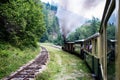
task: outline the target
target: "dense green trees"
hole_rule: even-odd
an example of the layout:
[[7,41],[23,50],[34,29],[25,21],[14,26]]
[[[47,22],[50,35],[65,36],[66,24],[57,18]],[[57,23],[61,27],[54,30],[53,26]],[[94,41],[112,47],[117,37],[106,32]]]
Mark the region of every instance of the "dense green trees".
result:
[[0,40],[3,41],[9,42],[11,44],[15,46],[21,47],[22,46],[37,46],[37,41],[39,41],[42,35],[45,30],[45,26],[44,17],[42,11],[42,7],[40,1],[36,0],[10,0],[4,3],[2,2],[0,2],[1,7],[0,5]]
[[46,27],[47,30],[46,31],[42,37],[40,41],[43,42],[50,42],[61,45],[62,43],[62,36],[61,35],[59,26],[57,17],[55,16],[57,11],[57,7],[53,5],[50,5],[48,2],[47,4],[43,4],[43,11],[45,15],[45,19]]

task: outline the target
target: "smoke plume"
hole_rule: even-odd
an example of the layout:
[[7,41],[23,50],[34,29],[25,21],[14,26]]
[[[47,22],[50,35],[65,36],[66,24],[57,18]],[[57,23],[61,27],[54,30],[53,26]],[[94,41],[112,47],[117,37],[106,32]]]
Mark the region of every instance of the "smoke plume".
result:
[[102,13],[104,8],[105,0],[59,0],[58,4],[58,8],[56,16],[57,16],[59,21],[59,25],[61,29],[62,35],[66,36],[65,37],[72,31],[78,27],[79,27],[87,20],[94,16],[95,17],[100,18],[102,17]]

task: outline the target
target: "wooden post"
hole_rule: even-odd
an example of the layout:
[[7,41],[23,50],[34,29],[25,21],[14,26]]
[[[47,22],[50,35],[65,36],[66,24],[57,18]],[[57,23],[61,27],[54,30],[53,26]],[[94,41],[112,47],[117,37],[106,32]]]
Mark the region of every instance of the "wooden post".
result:
[[101,44],[101,49],[100,47],[101,50],[101,54],[100,52],[101,56],[101,61],[100,59],[101,63],[101,66],[103,70],[102,71],[103,80],[107,80],[107,38],[106,29],[106,25],[104,23],[102,31],[100,34],[101,36],[101,42],[100,40]]
[[91,44],[92,42],[92,55],[95,55],[96,57],[95,52],[95,39],[92,39]]
[[[97,46],[98,50],[97,48],[98,52],[98,57],[101,58],[102,56],[101,52],[102,53],[101,40],[101,34],[97,39]],[[100,59],[100,63],[101,65],[101,61]]]
[[103,80],[104,80],[104,61],[103,63],[104,59],[103,56],[104,58],[103,49],[103,43],[104,45],[103,40],[103,29],[100,34],[100,41],[101,45],[100,49],[101,51],[100,52],[101,58],[100,56],[100,61],[101,65],[100,63],[101,67],[100,65],[101,68]]
[[117,29],[116,34],[117,38],[116,51],[116,55],[115,53],[116,57],[116,80],[120,80],[120,1],[118,0],[116,0],[117,7],[116,5],[118,13],[117,14],[118,17],[116,18],[118,18],[117,23]]
[[100,59],[100,64],[102,64],[102,60],[101,62],[103,50],[102,49],[102,42],[101,33],[98,39],[98,55]]

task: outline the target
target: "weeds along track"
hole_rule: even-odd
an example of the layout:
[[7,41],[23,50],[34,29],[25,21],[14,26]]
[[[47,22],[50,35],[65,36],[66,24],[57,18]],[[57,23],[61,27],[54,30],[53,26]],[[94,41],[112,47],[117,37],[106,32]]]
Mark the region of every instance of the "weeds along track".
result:
[[25,66],[21,67],[22,68],[8,77],[3,79],[4,80],[34,80],[36,75],[42,71],[44,67],[42,66],[45,66],[48,60],[48,51],[45,49],[47,48],[41,47],[42,49],[40,55],[36,57],[36,59],[29,63]]

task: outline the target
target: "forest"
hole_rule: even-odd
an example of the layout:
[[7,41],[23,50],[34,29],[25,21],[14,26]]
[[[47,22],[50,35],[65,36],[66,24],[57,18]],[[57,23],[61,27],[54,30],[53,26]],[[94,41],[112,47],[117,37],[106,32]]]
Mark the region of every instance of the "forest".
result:
[[40,38],[45,30],[45,27],[44,16],[42,12],[42,5],[39,4],[41,3],[36,0],[35,1],[31,0],[28,1],[24,0],[15,0],[17,1],[11,0],[7,0],[9,1],[3,2],[5,3],[1,2],[0,13],[0,40],[4,42],[7,42],[14,46],[19,47],[28,46],[32,46],[36,47],[37,45],[37,40],[38,42]]

